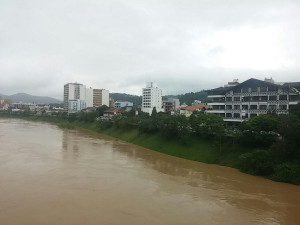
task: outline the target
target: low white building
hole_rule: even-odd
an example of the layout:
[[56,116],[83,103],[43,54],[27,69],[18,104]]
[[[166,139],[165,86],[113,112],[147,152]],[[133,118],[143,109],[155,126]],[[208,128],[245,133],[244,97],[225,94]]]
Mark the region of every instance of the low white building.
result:
[[13,108],[11,109],[24,109],[28,108],[30,111],[35,111],[35,110],[37,106],[36,104],[32,103],[26,103],[21,102],[17,103],[13,103],[9,105]]
[[117,108],[130,107],[133,107],[133,102],[125,101],[121,100],[117,100],[119,101],[116,101],[114,105],[116,109]]
[[75,113],[82,110],[86,108],[86,101],[84,100],[77,99],[75,100],[69,100],[68,109],[68,113]]

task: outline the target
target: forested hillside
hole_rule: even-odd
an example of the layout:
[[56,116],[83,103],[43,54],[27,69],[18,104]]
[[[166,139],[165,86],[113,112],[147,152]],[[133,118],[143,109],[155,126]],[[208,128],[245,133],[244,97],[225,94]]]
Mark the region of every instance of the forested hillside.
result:
[[[187,105],[191,105],[194,101],[195,100],[199,100],[203,102],[207,102],[208,101],[207,96],[207,92],[204,90],[197,92],[192,92],[184,94],[178,95],[169,95],[163,96],[163,100],[165,100],[169,98],[178,98],[181,104],[186,103]],[[127,94],[123,93],[112,93],[111,92],[110,97],[114,98],[115,101],[120,100],[124,100],[129,101],[135,103],[133,104],[141,105],[142,101],[142,96],[132,95]]]
[[110,93],[110,97],[111,97],[116,101],[120,100],[124,100],[127,101],[132,102],[137,105],[141,105],[142,103],[142,98],[141,96],[133,95],[122,93]]
[[207,102],[208,101],[207,96],[207,92],[204,90],[197,92],[192,92],[184,94],[178,95],[168,95],[163,97],[163,99],[172,98],[178,98],[181,104],[186,103],[184,104],[190,105],[192,104],[194,100],[199,100],[203,102]]

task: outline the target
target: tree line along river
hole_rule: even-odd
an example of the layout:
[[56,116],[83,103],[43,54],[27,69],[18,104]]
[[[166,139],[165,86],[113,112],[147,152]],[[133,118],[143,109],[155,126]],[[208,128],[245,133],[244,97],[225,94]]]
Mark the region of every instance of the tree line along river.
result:
[[182,159],[162,154],[104,136],[76,130],[64,130],[48,123],[32,122],[15,119],[0,119],[0,224],[65,224],[189,224],[280,224],[295,225],[300,224],[300,186],[275,182],[262,178],[241,173],[235,169],[214,165],[205,164]]

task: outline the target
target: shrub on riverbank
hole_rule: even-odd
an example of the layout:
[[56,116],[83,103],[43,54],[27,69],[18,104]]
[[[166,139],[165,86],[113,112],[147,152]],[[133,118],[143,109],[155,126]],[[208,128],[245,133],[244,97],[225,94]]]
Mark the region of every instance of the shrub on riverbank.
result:
[[296,184],[300,185],[300,167],[299,162],[297,163],[284,163],[280,164],[275,167],[274,172],[269,178],[275,181],[285,182],[289,183]]
[[75,129],[75,126],[70,123],[60,123],[59,122],[58,127],[65,129]]
[[274,163],[272,158],[269,152],[265,150],[256,150],[251,152],[250,152],[240,155],[240,159],[239,166],[240,170],[247,173],[255,175],[259,175],[264,176],[269,175],[273,172],[274,168]]

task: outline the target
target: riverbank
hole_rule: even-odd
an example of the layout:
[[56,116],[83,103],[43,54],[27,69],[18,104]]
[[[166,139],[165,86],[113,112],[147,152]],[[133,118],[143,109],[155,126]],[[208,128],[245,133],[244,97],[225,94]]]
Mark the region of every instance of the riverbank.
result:
[[243,152],[247,151],[246,149],[244,150],[238,148],[230,149],[230,150],[224,146],[220,149],[219,148],[218,143],[212,140],[205,140],[194,137],[190,137],[189,139],[184,142],[178,139],[172,138],[167,139],[160,133],[146,134],[140,133],[138,129],[133,128],[125,130],[113,127],[106,129],[100,132],[112,137],[150,149],[156,151],[166,154],[190,160],[202,162],[212,164],[217,164],[234,168],[238,168],[239,160],[239,155]]
[[122,129],[120,128],[112,127],[105,129],[99,130],[97,123],[87,123],[80,121],[74,121],[70,122],[62,118],[56,117],[45,117],[29,116],[7,115],[6,118],[18,118],[33,121],[40,121],[52,123],[63,129],[75,129],[77,128],[84,129],[109,136],[156,151],[162,153],[186,159],[205,163],[214,164],[238,168],[239,164],[239,155],[246,152],[251,151],[251,149],[242,149],[237,147],[229,149],[224,143],[220,148],[219,144],[213,140],[205,140],[194,137],[191,137],[183,143],[182,140],[171,138],[167,139],[160,133],[147,134],[139,132],[137,128]]
[[[261,167],[267,167],[269,163],[267,159],[268,155],[264,155],[265,150],[259,150],[249,147],[241,146],[230,141],[223,140],[222,144],[214,139],[205,139],[194,136],[191,136],[187,139],[183,141],[180,139],[171,137],[167,138],[160,132],[152,133],[141,133],[138,128],[132,127],[126,128],[118,128],[113,126],[100,130],[96,122],[87,123],[85,122],[76,120],[71,122],[63,118],[55,117],[17,116],[13,115],[8,115],[7,118],[18,118],[33,121],[38,121],[49,122],[65,129],[77,129],[75,128],[85,129],[94,132],[103,134],[137,145],[162,153],[177,157],[200,162],[225,166],[235,168],[247,173],[254,174],[243,170],[243,157],[251,155],[250,167],[256,168],[258,164]],[[300,184],[299,165],[296,163],[278,163],[272,173],[264,177],[271,180],[296,184]],[[255,155],[258,151],[259,154]]]

